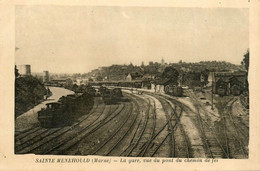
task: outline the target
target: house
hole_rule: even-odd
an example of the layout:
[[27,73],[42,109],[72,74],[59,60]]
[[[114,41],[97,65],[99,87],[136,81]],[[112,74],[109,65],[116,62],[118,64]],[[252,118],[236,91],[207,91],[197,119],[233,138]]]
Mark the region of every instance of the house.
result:
[[213,85],[213,92],[220,95],[228,95],[230,94],[235,95],[239,95],[242,93],[246,86],[246,75],[242,73],[217,73],[215,76],[216,83],[217,84]]
[[130,73],[126,76],[125,80],[128,81],[138,80],[142,80],[143,75],[141,74],[143,73],[137,71],[135,72]]
[[168,84],[172,84],[170,79],[166,79],[158,78],[150,82],[152,83],[151,85],[151,89],[155,91],[157,93],[165,93],[165,86],[170,85]]

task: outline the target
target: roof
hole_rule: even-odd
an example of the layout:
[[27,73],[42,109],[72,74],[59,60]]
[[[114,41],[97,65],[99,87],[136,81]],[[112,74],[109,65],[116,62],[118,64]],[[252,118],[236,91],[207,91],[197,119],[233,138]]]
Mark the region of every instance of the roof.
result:
[[235,76],[238,77],[242,77],[246,76],[246,72],[215,72],[215,77],[231,77]]
[[241,77],[243,76],[233,76],[231,77],[225,76],[221,77],[216,77],[216,82],[223,81],[227,83],[232,82],[236,80],[241,83],[244,83],[246,78],[245,76]]
[[216,79],[216,83],[217,82],[223,81],[227,83],[229,82],[229,77],[217,77]]
[[156,79],[155,78],[154,83],[160,85],[165,85],[169,83],[170,81],[170,79],[165,79],[159,78],[161,79]]

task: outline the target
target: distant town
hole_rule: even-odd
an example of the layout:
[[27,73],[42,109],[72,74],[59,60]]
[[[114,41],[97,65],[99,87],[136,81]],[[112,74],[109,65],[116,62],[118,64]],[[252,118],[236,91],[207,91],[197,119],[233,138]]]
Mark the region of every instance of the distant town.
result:
[[75,74],[66,73],[60,74],[49,71],[44,71],[41,73],[36,73],[31,70],[31,65],[18,65],[17,67],[18,71],[21,76],[30,75],[34,76],[44,83],[50,83],[63,85],[66,84],[73,84],[80,85],[98,81],[100,82],[119,81],[127,82],[131,81],[136,82],[141,82],[143,88],[151,89],[151,85],[147,83],[164,84],[168,81],[166,77],[164,77],[163,73],[166,68],[172,68],[176,72],[174,76],[175,81],[174,82],[182,85],[191,87],[211,85],[213,80],[212,75],[214,71],[217,82],[221,76],[222,81],[228,82],[228,78],[237,77],[240,81],[245,87],[246,75],[246,68],[242,65],[236,65],[223,61],[203,61],[196,63],[188,63],[180,61],[177,63],[166,63],[162,58],[161,63],[155,62],[149,62],[146,66],[143,62],[138,66],[134,65],[131,63],[128,65],[115,65],[104,67],[100,67],[88,73],[73,73]]

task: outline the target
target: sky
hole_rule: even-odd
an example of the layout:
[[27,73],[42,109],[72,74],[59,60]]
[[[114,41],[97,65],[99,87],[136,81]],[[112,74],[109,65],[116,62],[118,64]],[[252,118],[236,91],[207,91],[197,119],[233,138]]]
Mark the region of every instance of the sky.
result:
[[131,62],[135,65],[141,65],[142,61],[147,65],[149,61],[160,62],[162,58],[168,63],[181,61],[188,62],[210,61],[213,60],[230,62],[236,64],[240,64],[244,55],[249,47],[249,9],[221,8],[202,8],[148,7],[112,7],[70,6],[58,6],[46,5],[44,6],[16,6],[15,31],[15,38],[16,50],[15,61],[16,65],[26,64],[30,64],[32,72],[40,72],[47,70],[52,73],[85,73],[102,66],[108,66],[114,64],[128,64]]

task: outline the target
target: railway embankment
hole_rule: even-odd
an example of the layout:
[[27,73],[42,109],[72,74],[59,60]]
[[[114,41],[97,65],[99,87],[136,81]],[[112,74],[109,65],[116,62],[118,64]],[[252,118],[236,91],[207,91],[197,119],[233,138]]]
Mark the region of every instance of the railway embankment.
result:
[[32,108],[36,105],[43,101],[44,97],[48,92],[46,91],[48,91],[41,82],[37,79],[31,76],[28,76],[24,77],[19,77],[15,79],[15,118],[16,118],[25,112]]

